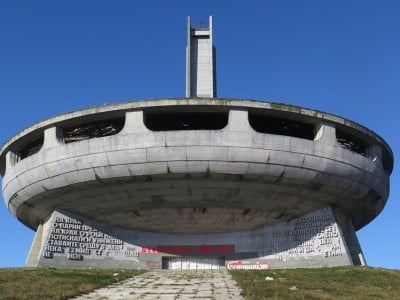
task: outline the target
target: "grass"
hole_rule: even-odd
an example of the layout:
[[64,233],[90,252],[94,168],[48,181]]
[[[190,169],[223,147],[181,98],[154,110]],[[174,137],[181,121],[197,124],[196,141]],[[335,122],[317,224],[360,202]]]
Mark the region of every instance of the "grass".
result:
[[[271,270],[249,271],[230,271],[233,277],[241,288],[243,295],[246,299],[400,299],[400,271],[383,269],[360,267],[338,267],[336,268],[308,269]],[[0,270],[0,299],[65,299],[88,292],[96,288],[108,285],[142,273],[144,271],[130,270],[111,270],[89,269],[82,270],[72,269],[38,268],[6,268]],[[274,280],[266,280],[266,277],[272,277]]]
[[40,268],[4,268],[0,270],[0,299],[66,299],[70,297],[79,295],[90,291],[96,288],[105,286],[125,279],[143,273],[143,271],[133,270],[111,270],[89,269],[82,270],[72,269]]
[[[360,267],[337,267],[335,268],[311,269],[264,270],[256,271],[230,271],[233,277],[241,288],[243,296],[247,299],[400,299],[400,271],[374,268]],[[274,278],[272,280],[266,280],[266,276]]]

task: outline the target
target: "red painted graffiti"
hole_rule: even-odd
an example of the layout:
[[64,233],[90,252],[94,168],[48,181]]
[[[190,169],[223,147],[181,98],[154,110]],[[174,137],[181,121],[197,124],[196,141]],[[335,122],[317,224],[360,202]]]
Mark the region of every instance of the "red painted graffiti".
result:
[[255,263],[244,262],[241,260],[237,260],[239,261],[232,261],[228,263],[227,268],[230,270],[254,270],[271,269],[271,267],[269,264],[257,262]]
[[184,255],[191,254],[219,254],[232,253],[236,250],[234,245],[193,245],[195,246],[189,245],[159,245],[157,246],[143,246],[141,252],[144,253],[157,253],[157,254],[161,252],[175,254],[180,254]]

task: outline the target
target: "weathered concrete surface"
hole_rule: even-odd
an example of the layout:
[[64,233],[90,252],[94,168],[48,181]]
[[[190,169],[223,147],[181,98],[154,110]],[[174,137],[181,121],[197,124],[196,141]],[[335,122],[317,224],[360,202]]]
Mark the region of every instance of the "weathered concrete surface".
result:
[[[221,130],[151,131],[143,125],[143,110],[127,112],[125,126],[117,135],[64,144],[57,138],[59,130],[54,128],[65,123],[55,123],[45,130],[43,147],[39,152],[20,161],[12,161],[12,151],[7,152],[7,166],[3,181],[3,194],[8,209],[22,222],[34,229],[56,209],[67,210],[110,225],[142,230],[184,233],[190,230],[194,233],[209,232],[221,232],[253,229],[263,225],[271,225],[300,216],[319,208],[334,204],[340,212],[353,220],[354,227],[358,229],[373,219],[384,208],[389,190],[389,175],[382,165],[382,153],[376,147],[389,151],[375,135],[362,132],[368,139],[375,137],[375,142],[382,144],[371,147],[374,157],[366,157],[340,147],[335,140],[335,118],[342,122],[346,120],[331,116],[332,123],[327,124],[329,114],[322,119],[310,115],[311,111],[295,110],[300,116],[316,123],[321,122],[316,139],[312,140],[255,132],[248,123],[248,110],[200,99],[185,101],[196,106],[210,103],[218,109],[229,109],[229,124]],[[251,220],[231,224],[221,221],[218,226],[208,225],[215,216],[225,216],[229,220],[241,214],[252,216]],[[186,226],[182,213],[184,209],[203,212],[195,217],[190,227]],[[175,100],[155,101],[161,107],[167,104],[178,105]],[[106,114],[114,115],[120,106],[116,106]],[[255,109],[255,102],[244,101],[249,105],[248,109]],[[261,111],[269,106],[264,103],[257,103]],[[65,122],[73,122],[72,116],[65,115]],[[228,104],[243,105],[239,100]],[[349,124],[352,130],[359,130],[355,125]],[[281,215],[279,219],[273,218],[271,214]],[[93,109],[88,116],[95,114]],[[131,218],[132,214],[140,218]],[[146,108],[149,103],[142,103]]]
[[243,231],[219,234],[184,234],[176,235],[138,231],[116,228],[68,213],[56,211],[43,226],[40,234],[36,236],[33,245],[41,250],[31,251],[27,266],[44,266],[81,268],[88,267],[111,268],[156,269],[166,268],[179,269],[258,269],[337,266],[364,264],[363,256],[353,229],[347,227],[344,235],[332,210],[328,207],[293,220],[273,226],[262,227],[252,231]]
[[240,294],[240,290],[226,270],[177,271],[165,270],[163,271],[152,271],[117,284],[112,285],[108,287],[96,290],[89,294],[74,298],[77,300],[87,300],[112,299],[116,300],[123,299],[182,299],[215,299],[219,300],[232,299],[239,300],[244,298]]
[[[132,102],[92,108],[62,115],[39,123],[23,131],[5,144],[0,153],[0,172],[3,176],[2,189],[6,206],[21,222],[34,229],[44,224],[36,236],[27,265],[60,265],[81,267],[102,264],[106,267],[127,261],[135,268],[163,267],[163,251],[174,254],[184,246],[194,246],[195,253],[208,250],[202,246],[209,246],[217,252],[210,256],[218,261],[223,256],[226,264],[238,268],[317,266],[360,264],[364,261],[354,232],[375,218],[385,206],[389,191],[389,178],[393,165],[393,157],[389,146],[377,135],[366,128],[337,116],[298,107],[274,103],[228,99],[204,99],[190,98]],[[52,213],[59,210],[90,223],[94,222],[112,231],[117,228],[135,234],[139,241],[131,240],[132,249],[123,249],[128,259],[114,259],[120,256],[101,252],[90,253],[67,249],[44,255],[51,233]],[[146,112],[218,112],[229,116],[225,127],[215,129],[151,131],[146,124]],[[126,120],[122,130],[113,135],[66,143],[63,139],[63,129],[91,121],[116,117]],[[263,129],[256,130],[249,118],[256,113],[286,120],[296,120],[311,125],[311,138],[302,138],[291,135],[264,133]],[[333,222],[315,225],[313,236],[303,235],[297,240],[280,240],[272,235],[277,227],[277,232],[295,232],[296,222],[309,213],[323,212],[326,207],[334,207]],[[364,153],[338,143],[339,131],[351,135],[365,144]],[[43,145],[38,152],[29,156],[21,156],[22,149],[37,137],[44,137]],[[235,250],[222,254],[220,249],[231,249]],[[174,246],[166,249],[158,246]],[[336,230],[328,231],[329,226]],[[100,251],[104,249],[88,248]]]
[[121,113],[146,109],[153,109],[157,108],[164,109],[170,107],[178,108],[188,106],[193,108],[204,106],[218,110],[226,110],[227,107],[236,108],[247,110],[264,110],[273,115],[280,115],[295,116],[303,120],[319,120],[324,122],[346,126],[359,133],[368,136],[373,140],[377,140],[377,144],[382,146],[387,155],[393,157],[390,147],[381,137],[371,130],[357,123],[339,116],[324,112],[307,108],[287,104],[256,100],[244,99],[220,98],[165,98],[161,99],[153,99],[129,101],[104,105],[82,109],[52,117],[37,123],[23,130],[8,140],[2,147],[0,151],[0,170],[4,168],[6,154],[19,139],[30,136],[39,130],[43,130],[48,127],[60,125],[69,125],[109,116],[121,115]]
[[187,33],[186,64],[186,97],[216,97],[216,89],[215,84],[216,80],[215,75],[215,66],[214,51],[212,35],[212,18],[210,15],[209,20],[209,24],[207,28],[197,28],[192,26],[190,19],[188,16]]

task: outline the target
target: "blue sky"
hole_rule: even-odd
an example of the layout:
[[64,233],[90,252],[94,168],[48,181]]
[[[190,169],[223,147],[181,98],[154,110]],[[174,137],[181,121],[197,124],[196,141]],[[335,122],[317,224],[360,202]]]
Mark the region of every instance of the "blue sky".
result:
[[[91,106],[128,100],[167,97],[182,97],[185,93],[186,16],[190,15],[195,23],[207,22],[209,14],[214,16],[214,43],[217,49],[218,96],[275,101],[326,111],[355,121],[373,130],[388,142],[395,154],[395,167],[391,177],[391,194],[385,209],[374,221],[357,233],[369,266],[400,269],[398,231],[400,227],[398,158],[400,149],[399,133],[400,61],[400,1],[388,0],[340,0],[226,1],[154,1],[150,0],[124,1],[80,0],[58,1],[23,1],[1,0],[0,5],[0,90],[1,116],[0,144],[4,143],[20,130],[43,119],[69,111]],[[4,205],[0,205],[0,267],[24,265],[34,233],[11,216]]]

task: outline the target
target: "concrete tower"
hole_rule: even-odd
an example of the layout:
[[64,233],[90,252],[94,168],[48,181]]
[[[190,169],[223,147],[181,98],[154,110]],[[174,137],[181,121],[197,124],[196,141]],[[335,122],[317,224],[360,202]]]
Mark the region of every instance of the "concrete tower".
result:
[[214,54],[215,56],[215,49],[213,45],[212,32],[212,16],[209,16],[209,27],[201,26],[193,26],[191,23],[190,17],[187,17],[187,33],[186,66],[186,97],[216,97],[215,63]]

